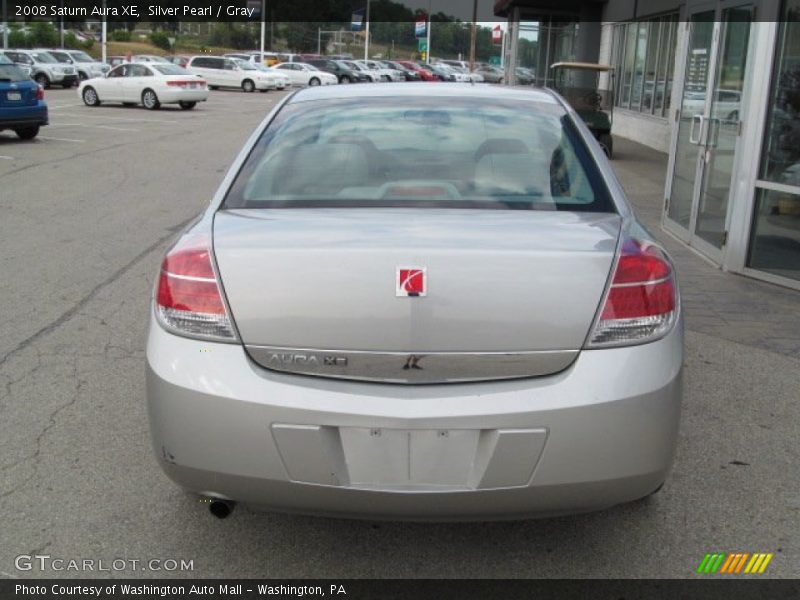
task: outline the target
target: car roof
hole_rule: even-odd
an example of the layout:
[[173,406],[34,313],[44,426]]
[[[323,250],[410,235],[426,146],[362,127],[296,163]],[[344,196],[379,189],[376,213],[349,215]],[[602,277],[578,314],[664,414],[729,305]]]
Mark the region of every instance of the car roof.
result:
[[392,86],[384,84],[362,84],[355,86],[320,86],[302,89],[289,99],[289,103],[319,100],[368,98],[368,97],[407,98],[423,96],[428,97],[461,97],[494,100],[517,100],[554,105],[561,104],[549,90],[533,88],[498,87],[486,84],[466,85],[462,83],[444,83],[434,86],[426,86],[404,85]]

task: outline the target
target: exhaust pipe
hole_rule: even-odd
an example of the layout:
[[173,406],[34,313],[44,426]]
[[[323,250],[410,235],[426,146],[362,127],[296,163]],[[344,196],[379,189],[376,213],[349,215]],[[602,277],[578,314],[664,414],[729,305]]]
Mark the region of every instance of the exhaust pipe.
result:
[[219,519],[225,519],[232,513],[235,507],[236,502],[219,498],[211,498],[209,509],[212,515],[213,515]]

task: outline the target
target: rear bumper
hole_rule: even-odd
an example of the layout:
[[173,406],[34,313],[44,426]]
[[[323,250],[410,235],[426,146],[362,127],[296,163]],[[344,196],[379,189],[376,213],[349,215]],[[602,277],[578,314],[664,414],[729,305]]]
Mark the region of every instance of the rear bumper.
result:
[[49,123],[48,109],[45,101],[38,101],[38,105],[32,106],[10,107],[4,107],[0,108],[0,129],[14,129],[20,127],[43,126]]
[[207,100],[210,94],[209,89],[197,89],[193,90],[176,88],[177,89],[168,89],[163,91],[158,94],[160,102],[168,104],[182,102],[203,102]]
[[[682,392],[682,330],[680,324],[663,340],[638,347],[584,351],[571,367],[556,375],[519,381],[435,386],[407,386],[355,383],[277,374],[253,364],[240,346],[200,342],[170,335],[152,321],[147,350],[147,396],[154,450],[164,472],[182,487],[198,493],[236,500],[270,509],[362,518],[462,520],[540,516],[597,510],[647,495],[663,482],[670,468],[677,438]],[[414,439],[419,434],[424,442],[417,476],[405,481],[388,481],[394,455],[388,440]]]

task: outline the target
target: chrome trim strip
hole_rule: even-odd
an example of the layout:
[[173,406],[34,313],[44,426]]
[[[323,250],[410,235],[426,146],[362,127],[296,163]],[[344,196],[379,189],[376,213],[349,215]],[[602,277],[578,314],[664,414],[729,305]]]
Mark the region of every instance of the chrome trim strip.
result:
[[389,352],[342,351],[245,345],[246,350],[254,361],[265,368],[280,372],[340,379],[402,384],[460,383],[534,377],[552,374],[566,369],[578,356],[579,350],[471,353],[461,352],[425,352],[421,353]]

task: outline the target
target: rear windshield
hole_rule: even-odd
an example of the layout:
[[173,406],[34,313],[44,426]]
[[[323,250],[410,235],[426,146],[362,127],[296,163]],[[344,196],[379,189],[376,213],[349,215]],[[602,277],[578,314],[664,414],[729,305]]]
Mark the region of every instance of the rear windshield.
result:
[[616,212],[607,189],[577,130],[559,105],[534,102],[468,98],[371,98],[294,102],[283,108],[259,139],[236,178],[226,198],[223,208],[377,207],[402,207],[469,208]]
[[0,62],[0,82],[20,82],[29,80],[29,77],[17,65]]

